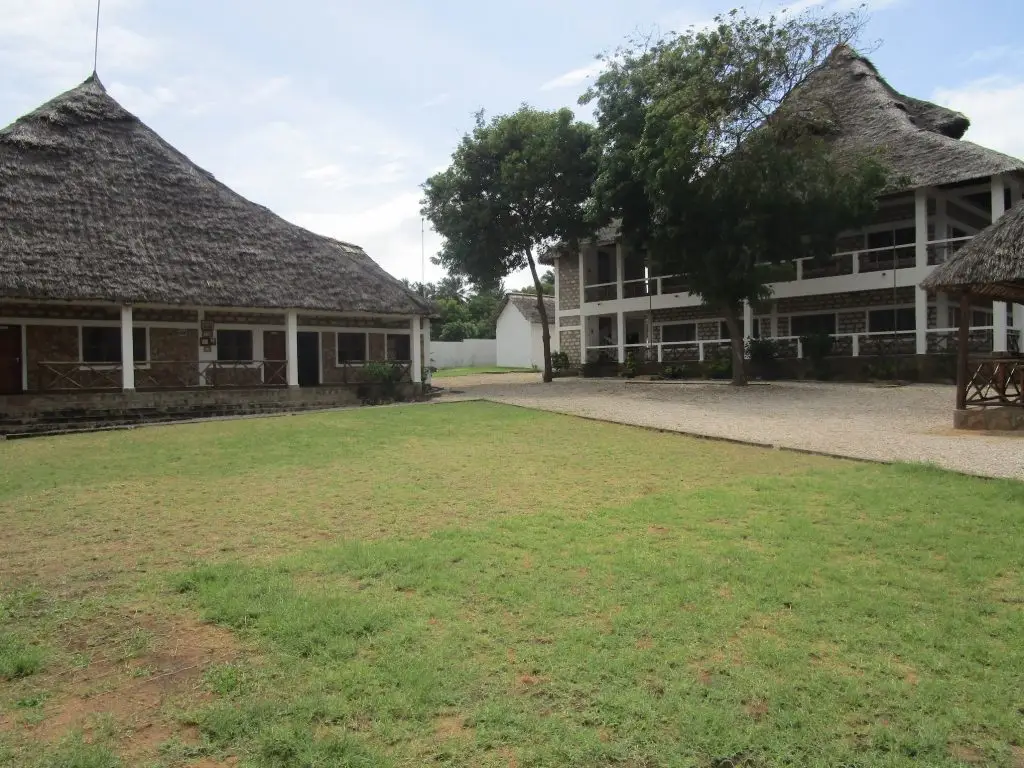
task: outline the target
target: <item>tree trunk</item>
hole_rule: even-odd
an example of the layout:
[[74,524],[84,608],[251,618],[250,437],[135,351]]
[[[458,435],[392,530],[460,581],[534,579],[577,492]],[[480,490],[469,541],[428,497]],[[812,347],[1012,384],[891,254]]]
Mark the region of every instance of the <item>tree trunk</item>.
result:
[[729,329],[732,358],[732,384],[736,386],[744,386],[748,383],[745,368],[745,339],[743,335],[743,329],[739,321],[735,304],[724,304],[723,309],[726,323]]
[[553,380],[550,349],[550,333],[542,286],[532,253],[528,252],[527,257],[534,283],[539,312],[542,322],[542,335],[544,364],[543,373],[543,382],[548,383]]

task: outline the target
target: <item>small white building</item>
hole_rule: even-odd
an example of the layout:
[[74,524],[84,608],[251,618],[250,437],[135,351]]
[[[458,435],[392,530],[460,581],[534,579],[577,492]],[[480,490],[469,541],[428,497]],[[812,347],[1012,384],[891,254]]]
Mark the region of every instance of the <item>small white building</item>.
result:
[[[543,327],[536,298],[533,294],[517,293],[508,293],[500,305],[496,328],[497,354],[497,365],[504,367],[518,367],[543,369],[544,363],[542,331]],[[554,329],[555,307],[554,296],[545,296],[544,301],[551,340],[551,352],[558,351],[558,339]]]

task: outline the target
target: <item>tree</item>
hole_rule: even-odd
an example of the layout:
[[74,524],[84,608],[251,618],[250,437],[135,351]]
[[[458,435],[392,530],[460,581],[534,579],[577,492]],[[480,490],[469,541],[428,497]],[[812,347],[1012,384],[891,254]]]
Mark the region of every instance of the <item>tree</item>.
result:
[[478,113],[474,130],[460,141],[448,169],[429,178],[424,185],[423,213],[444,240],[438,260],[450,273],[467,276],[475,285],[495,285],[511,273],[530,267],[543,327],[544,381],[551,381],[549,326],[534,254],[541,247],[558,241],[575,243],[589,232],[585,207],[591,193],[597,162],[592,126],[577,121],[569,108],[547,113],[524,106],[516,112],[485,121],[483,113]]
[[731,334],[734,384],[746,384],[739,313],[743,302],[766,300],[779,263],[802,257],[831,255],[840,231],[864,224],[886,182],[885,168],[872,156],[833,152],[834,110],[825,99],[788,98],[835,48],[854,40],[863,23],[858,13],[758,19],[733,10],[704,31],[692,30],[649,44],[634,45],[608,60],[606,69],[580,101],[595,101],[599,141],[604,145],[594,199],[600,220],[621,219],[621,235],[634,247],[647,250],[653,264],[664,273],[682,273],[706,305],[721,309]]
[[[543,295],[550,296],[554,296],[554,271],[549,269],[542,274],[540,280],[540,284]],[[536,287],[532,285],[519,289],[519,293],[536,295]]]

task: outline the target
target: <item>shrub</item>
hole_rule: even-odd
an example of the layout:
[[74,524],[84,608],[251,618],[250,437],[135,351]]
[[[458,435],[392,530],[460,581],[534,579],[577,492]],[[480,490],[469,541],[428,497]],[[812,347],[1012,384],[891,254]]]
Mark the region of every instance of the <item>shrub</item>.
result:
[[554,371],[559,372],[568,370],[570,366],[569,359],[567,353],[560,351],[551,353],[551,366]]
[[746,343],[746,351],[757,376],[766,379],[774,379],[777,375],[777,360],[779,356],[779,346],[776,340],[769,338],[749,338]]
[[363,372],[371,386],[363,398],[373,404],[384,402],[391,402],[397,398],[398,386],[401,382],[404,374],[403,367],[399,364],[391,362],[372,361],[365,364]]
[[632,352],[626,355],[626,359],[623,365],[623,376],[630,379],[636,376],[638,369],[638,365],[635,357]]
[[731,379],[733,367],[731,349],[714,348],[706,358],[705,369],[708,377],[712,379]]
[[826,333],[819,333],[801,337],[804,357],[808,358],[811,362],[813,375],[816,379],[826,380],[831,378],[831,370],[827,359],[833,350],[834,340],[832,336]]

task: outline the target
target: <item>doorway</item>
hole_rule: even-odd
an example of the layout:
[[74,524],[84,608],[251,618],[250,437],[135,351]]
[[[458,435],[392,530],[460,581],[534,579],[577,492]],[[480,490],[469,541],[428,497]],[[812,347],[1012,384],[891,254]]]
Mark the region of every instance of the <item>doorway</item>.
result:
[[320,382],[320,349],[319,332],[299,332],[297,342],[298,375],[300,387],[318,386]]
[[0,325],[0,395],[17,394],[22,393],[22,327],[15,325]]

